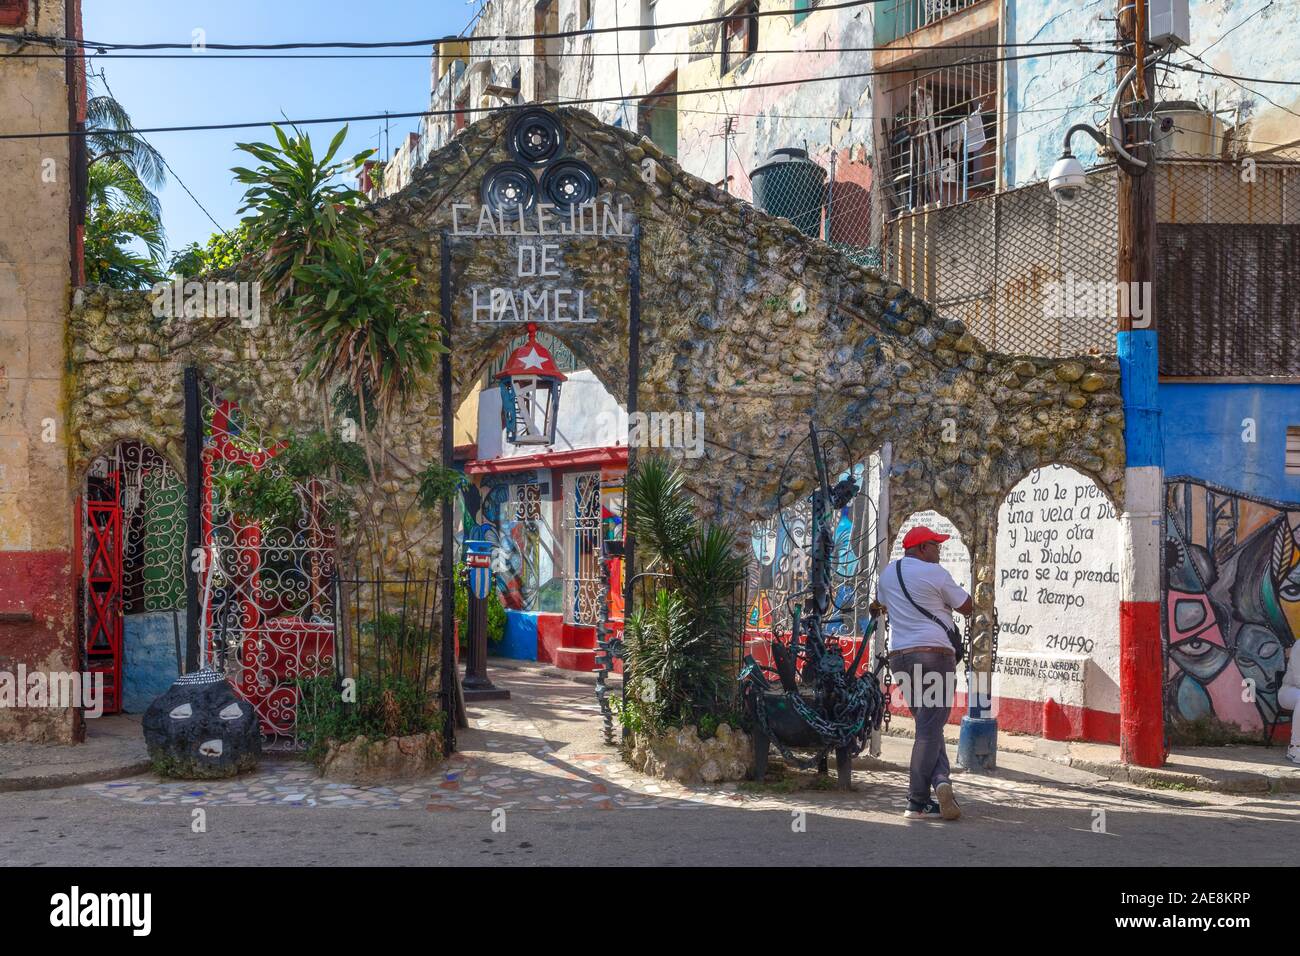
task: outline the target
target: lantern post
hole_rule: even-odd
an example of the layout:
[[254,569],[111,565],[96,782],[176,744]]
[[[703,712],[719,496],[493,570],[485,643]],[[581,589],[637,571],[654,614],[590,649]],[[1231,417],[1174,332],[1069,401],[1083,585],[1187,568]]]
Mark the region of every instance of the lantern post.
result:
[[536,323],[528,323],[528,340],[511,354],[505,366],[497,376],[501,393],[507,439],[514,445],[554,445],[561,384],[566,380],[548,350],[536,340]]
[[463,689],[466,700],[509,699],[509,690],[496,688],[487,676],[487,600],[496,598],[492,594],[490,565],[493,546],[489,540],[465,540],[468,608],[468,649]]

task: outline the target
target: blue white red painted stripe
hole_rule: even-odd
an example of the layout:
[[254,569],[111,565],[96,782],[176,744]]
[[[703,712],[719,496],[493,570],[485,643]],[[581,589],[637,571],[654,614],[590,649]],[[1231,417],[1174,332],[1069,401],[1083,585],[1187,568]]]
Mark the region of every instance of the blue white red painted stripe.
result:
[[1162,766],[1165,756],[1163,697],[1164,664],[1160,628],[1160,584],[1163,477],[1158,400],[1158,338],[1153,328],[1118,332],[1117,342],[1125,416],[1126,469],[1123,511],[1123,553],[1121,557],[1122,598],[1120,609],[1120,717],[1121,757],[1126,762],[1149,767]]

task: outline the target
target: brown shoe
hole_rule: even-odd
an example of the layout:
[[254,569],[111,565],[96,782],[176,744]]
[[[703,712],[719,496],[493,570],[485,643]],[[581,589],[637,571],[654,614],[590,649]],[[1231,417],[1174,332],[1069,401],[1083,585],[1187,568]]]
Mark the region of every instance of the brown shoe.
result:
[[947,821],[954,821],[961,817],[962,811],[955,797],[951,783],[944,781],[937,785],[935,789],[935,794],[938,801],[942,818]]

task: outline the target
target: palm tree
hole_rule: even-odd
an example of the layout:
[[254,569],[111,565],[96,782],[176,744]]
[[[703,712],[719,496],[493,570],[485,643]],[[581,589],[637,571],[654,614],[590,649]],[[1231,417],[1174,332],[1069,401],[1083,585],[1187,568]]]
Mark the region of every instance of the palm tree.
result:
[[[87,281],[107,283],[117,288],[137,288],[157,282],[162,276],[161,264],[166,247],[157,199],[122,160],[110,159],[91,166],[88,174],[87,213],[84,256]],[[143,256],[131,248],[137,242],[149,253]]]
[[[88,171],[87,208],[85,239],[85,265],[87,281],[106,283],[121,288],[136,288],[161,279],[166,248],[160,203],[155,192],[166,182],[165,163],[160,153],[139,135],[128,131],[133,127],[130,116],[110,92],[90,98],[87,105],[87,132],[85,138]],[[146,255],[131,247],[143,245]]]
[[166,167],[162,156],[153,146],[137,134],[123,131],[133,128],[132,120],[120,103],[110,95],[98,95],[89,99],[87,104],[86,141],[88,166],[92,167],[101,162],[119,160],[133,173],[156,203],[153,191],[160,189],[166,182]]

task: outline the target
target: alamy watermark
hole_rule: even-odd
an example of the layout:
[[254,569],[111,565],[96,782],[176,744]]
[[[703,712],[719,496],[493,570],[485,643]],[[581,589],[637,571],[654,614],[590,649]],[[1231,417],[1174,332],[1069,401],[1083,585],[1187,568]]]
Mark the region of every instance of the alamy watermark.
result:
[[611,431],[620,436],[626,436],[626,446],[640,449],[655,448],[681,452],[683,458],[698,458],[703,455],[704,437],[704,412],[698,410],[694,412],[660,411],[628,413],[620,409],[616,411],[602,411],[596,417],[596,425],[604,433]]
[[0,708],[80,708],[87,718],[97,718],[103,715],[104,687],[104,675],[100,672],[60,672],[28,671],[24,664],[19,664],[16,672],[0,670]]
[[1043,292],[1043,315],[1055,319],[1077,319],[1118,317],[1131,320],[1132,327],[1137,329],[1149,327],[1151,323],[1152,287],[1150,282],[1130,282],[1081,280],[1067,273],[1063,282],[1052,282],[1045,284]]
[[202,281],[188,280],[178,275],[167,281],[155,283],[151,289],[152,310],[154,317],[162,319],[233,318],[239,320],[240,326],[247,329],[256,328],[260,323],[261,282],[243,282],[212,280]]

